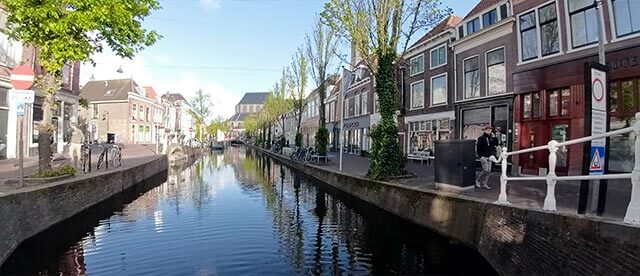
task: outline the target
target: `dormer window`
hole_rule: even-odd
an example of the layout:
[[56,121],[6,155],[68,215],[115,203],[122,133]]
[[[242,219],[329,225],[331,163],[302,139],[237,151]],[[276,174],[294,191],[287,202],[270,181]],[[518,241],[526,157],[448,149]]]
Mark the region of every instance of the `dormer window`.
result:
[[480,23],[479,18],[476,18],[470,21],[465,25],[467,26],[467,35],[469,35],[478,31],[479,29],[480,31]]
[[115,94],[115,90],[108,90],[107,92],[106,90],[105,96],[113,96]]
[[483,27],[485,28],[497,22],[497,10],[494,9],[484,14],[483,14],[482,18],[483,22]]

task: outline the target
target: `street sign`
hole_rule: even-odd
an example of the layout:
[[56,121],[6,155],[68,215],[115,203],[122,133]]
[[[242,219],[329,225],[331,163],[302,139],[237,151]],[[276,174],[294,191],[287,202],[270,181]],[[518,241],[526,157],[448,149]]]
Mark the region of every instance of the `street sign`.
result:
[[592,146],[591,149],[589,171],[590,169],[590,175],[600,175],[604,174],[605,147],[603,146]]
[[31,104],[34,103],[35,95],[35,91],[33,90],[17,90],[13,89],[10,94],[12,95],[10,100],[17,102],[22,102],[27,104]]
[[[606,72],[595,68],[591,68],[591,135],[596,135],[606,133],[607,129],[607,93]],[[604,167],[604,150],[606,146],[606,138],[602,138],[598,139],[591,140],[591,146],[592,158],[594,150],[602,148],[602,154],[600,155],[602,167]]]
[[28,89],[33,85],[35,77],[35,73],[33,71],[30,66],[25,65],[21,65],[14,68],[11,72],[11,83],[15,89]]
[[16,108],[16,115],[19,116],[24,116],[25,112],[25,103],[23,102],[18,102]]

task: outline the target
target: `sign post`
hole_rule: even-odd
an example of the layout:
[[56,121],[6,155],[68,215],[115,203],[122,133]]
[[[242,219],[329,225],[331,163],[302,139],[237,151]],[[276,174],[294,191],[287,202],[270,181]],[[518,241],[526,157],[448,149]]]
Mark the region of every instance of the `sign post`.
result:
[[19,140],[19,178],[20,186],[23,186],[24,170],[24,132],[23,134],[24,125],[25,106],[33,103],[34,101],[35,94],[33,90],[23,90],[28,89],[34,84],[35,74],[30,66],[26,65],[21,65],[14,68],[11,72],[10,80],[13,87],[14,87],[12,100],[15,100],[16,104],[16,115],[19,121]]
[[[606,66],[598,63],[587,63],[585,66],[585,91],[587,95],[585,106],[585,136],[603,134],[609,131],[609,117],[607,113],[609,109],[607,76],[608,70]],[[583,174],[596,175],[602,175],[607,171],[608,143],[608,138],[593,139],[590,143],[585,143],[583,150]],[[606,180],[593,180],[590,186],[588,179],[581,182],[578,210],[578,214],[584,214],[586,210],[588,195],[591,190],[592,200],[592,207],[597,203],[595,212],[600,216],[604,211],[607,188],[607,184]]]

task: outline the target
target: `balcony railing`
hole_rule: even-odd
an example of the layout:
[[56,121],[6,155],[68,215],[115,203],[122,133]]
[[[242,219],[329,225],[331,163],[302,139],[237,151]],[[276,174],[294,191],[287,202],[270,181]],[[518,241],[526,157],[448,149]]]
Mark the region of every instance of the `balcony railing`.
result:
[[[507,192],[507,185],[509,181],[546,181],[547,187],[547,191],[543,206],[543,210],[548,211],[556,211],[555,187],[558,180],[592,180],[615,179],[631,179],[631,198],[624,217],[624,222],[629,224],[640,225],[640,138],[640,113],[635,114],[636,121],[633,126],[601,134],[589,136],[563,142],[558,142],[554,140],[549,141],[547,145],[514,151],[508,152],[506,147],[503,147],[499,158],[496,162],[501,164],[500,191],[496,204],[509,204]],[[579,144],[591,141],[597,139],[605,138],[617,135],[631,133],[632,131],[635,135],[635,141],[633,145],[635,157],[633,171],[629,173],[594,175],[560,176],[556,175],[557,156],[556,153],[559,148],[571,145]],[[549,167],[547,176],[533,176],[515,177],[507,175],[507,157],[542,150],[549,150],[548,161]]]

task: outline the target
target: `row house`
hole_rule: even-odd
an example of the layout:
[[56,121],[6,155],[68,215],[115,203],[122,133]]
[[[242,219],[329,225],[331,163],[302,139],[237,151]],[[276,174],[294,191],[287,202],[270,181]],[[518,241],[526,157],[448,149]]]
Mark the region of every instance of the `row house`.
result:
[[167,92],[160,97],[161,102],[164,107],[164,129],[167,140],[173,143],[178,143],[185,139],[189,139],[193,137],[187,137],[190,133],[189,129],[192,125],[187,121],[191,118],[187,114],[187,103],[182,94]]
[[361,60],[356,66],[352,73],[351,82],[342,86],[347,88],[344,97],[344,108],[343,112],[344,116],[342,125],[344,150],[350,154],[365,154],[370,151],[371,143],[371,139],[369,136],[370,127],[378,122],[380,118],[377,114],[377,96],[375,96],[373,75]]
[[[598,62],[598,19],[602,19],[606,62],[609,68],[608,78],[610,130],[616,130],[632,124],[635,113],[640,111],[640,20],[634,12],[640,11],[640,0],[603,0],[600,8],[595,1],[577,0],[530,0],[526,1],[514,1],[513,10],[515,17],[513,43],[517,50],[516,63],[513,72],[513,87],[516,94],[514,115],[516,149],[543,145],[552,139],[560,142],[584,136],[585,112],[585,62]],[[634,164],[632,147],[633,139],[628,134],[610,138],[609,170],[613,172],[630,172]],[[580,174],[583,155],[581,144],[563,148],[558,151],[558,164],[556,170],[559,174]],[[516,156],[514,161],[522,173],[533,174],[543,173],[547,167],[547,159],[543,151]]]
[[300,127],[300,132],[303,136],[303,145],[309,147],[315,147],[315,135],[319,127],[319,92],[316,88],[306,97],[304,107],[302,113],[302,119]]
[[[114,80],[107,80],[89,81],[82,89],[80,96],[88,100],[89,108],[81,117],[88,125],[89,136],[93,140],[107,140],[107,133],[115,134],[116,142],[128,144],[153,144],[159,141],[159,134],[164,131],[158,131],[158,126],[164,125],[163,120],[165,108],[157,98],[155,92],[151,95],[147,93],[148,89],[141,87],[132,79],[118,79]],[[155,115],[162,112],[162,116]]]
[[[23,64],[31,67],[36,75],[42,74],[42,67],[38,64],[39,50],[33,47],[25,47],[21,43],[10,38],[6,31],[6,25],[7,13],[0,9],[0,159],[19,157],[19,129],[16,110],[16,103],[11,101],[13,87],[10,81],[10,71],[18,65]],[[55,107],[52,118],[53,130],[53,147],[54,153],[63,153],[68,149],[64,146],[69,142],[70,126],[72,122],[76,122],[79,108],[79,90],[80,62],[69,62],[62,67],[62,84],[55,96]],[[25,120],[23,126],[23,148],[26,155],[37,156],[39,128],[43,119],[43,103],[46,96],[44,92],[31,87],[30,89],[35,90],[35,96],[34,103],[26,106],[24,116]]]
[[400,126],[401,133],[400,139],[407,156],[420,155],[434,150],[434,141],[450,139],[454,133],[455,119],[454,105],[455,99],[454,89],[455,71],[453,70],[454,56],[450,45],[455,37],[453,29],[462,19],[456,16],[450,16],[440,23],[410,47],[408,49],[403,58],[405,62],[401,68],[400,91],[404,91],[401,96],[403,107],[402,112],[404,125]]
[[[324,112],[325,110],[325,127],[329,133],[329,145],[330,149],[337,149],[340,126],[339,121],[339,112],[340,106],[337,104],[341,103],[341,99],[339,99],[339,85],[340,81],[338,75],[331,75],[327,80],[327,84],[325,89]],[[315,147],[315,135],[319,128],[320,119],[319,115],[320,105],[319,91],[315,88],[306,98],[306,102],[303,114],[301,126],[301,132],[303,135],[303,145]]]
[[325,100],[325,110],[326,122],[325,126],[329,133],[329,151],[337,151],[340,143],[339,141],[340,133],[340,122],[342,114],[341,110],[342,102],[342,98],[340,92],[340,88],[342,84],[342,79],[338,76],[334,76],[334,85],[327,90],[327,96]]

